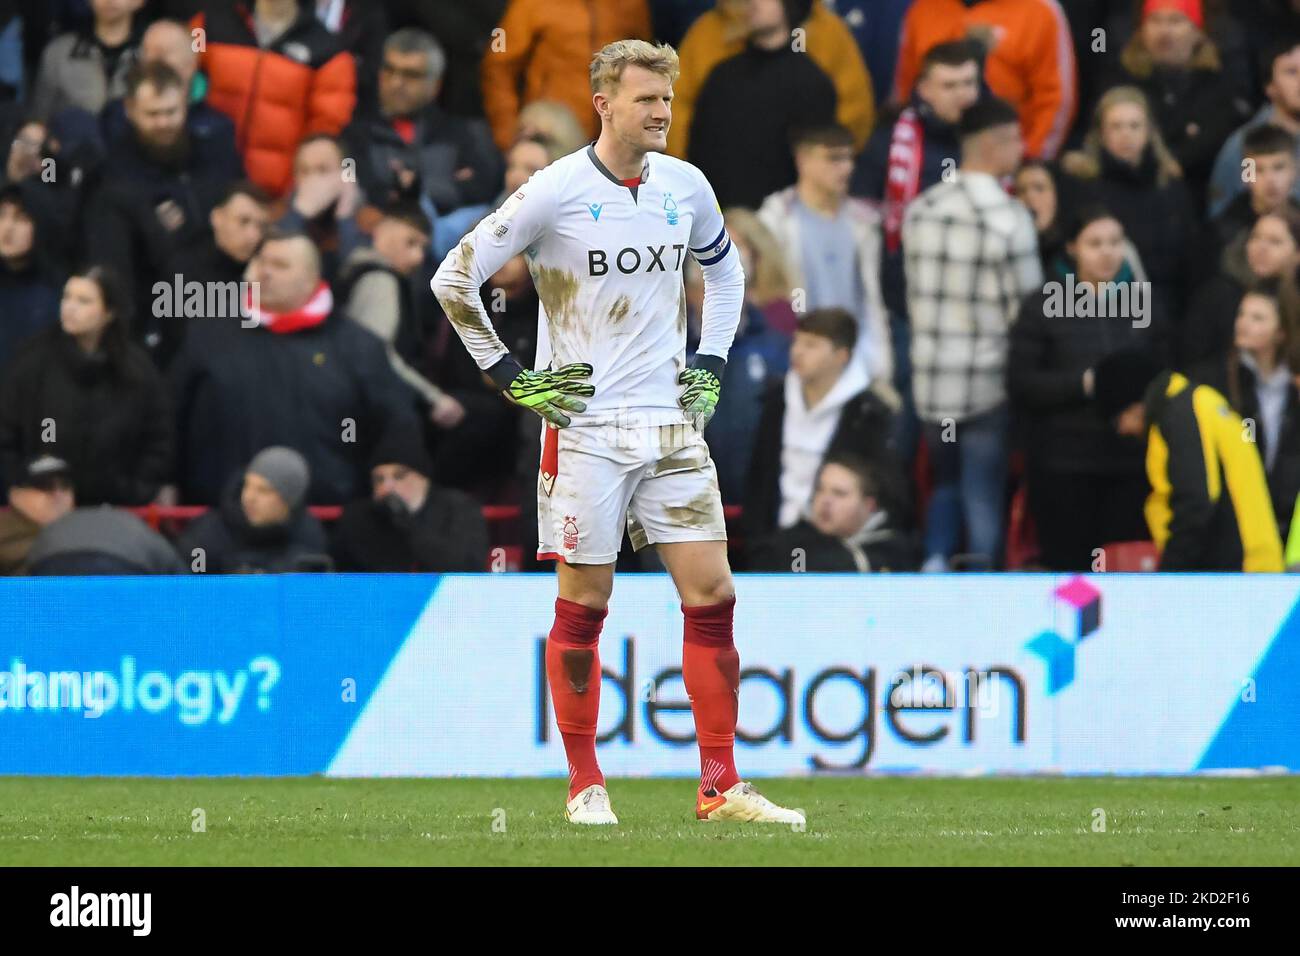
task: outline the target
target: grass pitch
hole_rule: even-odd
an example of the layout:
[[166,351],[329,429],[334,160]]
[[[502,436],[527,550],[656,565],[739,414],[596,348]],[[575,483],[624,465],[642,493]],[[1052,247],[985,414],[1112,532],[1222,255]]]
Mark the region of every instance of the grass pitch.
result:
[[0,863],[19,866],[424,865],[1254,865],[1291,865],[1300,855],[1300,777],[1226,778],[803,778],[759,780],[762,791],[781,804],[804,808],[809,820],[805,833],[774,826],[697,823],[693,817],[694,780],[614,779],[608,785],[621,826],[580,828],[563,821],[563,780],[255,778],[145,779],[0,777]]

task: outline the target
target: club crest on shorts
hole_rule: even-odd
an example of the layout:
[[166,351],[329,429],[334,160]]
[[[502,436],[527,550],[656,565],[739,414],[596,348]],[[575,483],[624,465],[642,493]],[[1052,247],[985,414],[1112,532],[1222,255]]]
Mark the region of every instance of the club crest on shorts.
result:
[[570,551],[576,550],[579,535],[579,531],[576,521],[576,516],[572,516],[566,515],[563,530],[563,546],[565,550]]

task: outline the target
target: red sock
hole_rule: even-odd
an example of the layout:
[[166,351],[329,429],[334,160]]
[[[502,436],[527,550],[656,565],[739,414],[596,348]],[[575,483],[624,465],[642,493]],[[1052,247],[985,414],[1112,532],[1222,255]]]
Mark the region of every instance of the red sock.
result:
[[595,741],[600,695],[601,673],[597,642],[608,610],[598,610],[558,597],[555,603],[555,621],[546,644],[546,672],[557,723],[561,733],[569,765],[569,798],[573,797],[588,786],[605,782],[597,763]]
[[701,760],[701,790],[725,791],[740,781],[734,762],[734,738],[738,712],[739,658],[733,639],[733,616],[735,597],[719,604],[692,607],[682,606],[684,618],[683,679],[692,706]]

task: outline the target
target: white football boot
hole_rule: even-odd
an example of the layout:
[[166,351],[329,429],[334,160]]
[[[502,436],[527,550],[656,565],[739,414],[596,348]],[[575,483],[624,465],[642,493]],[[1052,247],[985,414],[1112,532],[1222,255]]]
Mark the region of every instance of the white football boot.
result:
[[597,784],[592,784],[581,791],[568,802],[565,809],[565,816],[567,821],[574,824],[595,825],[606,825],[617,824],[618,820],[611,808],[608,792],[604,786]]
[[697,792],[697,816],[698,820],[717,821],[764,822],[792,825],[805,825],[805,817],[798,811],[778,806],[760,794],[752,784],[742,781],[721,793],[715,791]]

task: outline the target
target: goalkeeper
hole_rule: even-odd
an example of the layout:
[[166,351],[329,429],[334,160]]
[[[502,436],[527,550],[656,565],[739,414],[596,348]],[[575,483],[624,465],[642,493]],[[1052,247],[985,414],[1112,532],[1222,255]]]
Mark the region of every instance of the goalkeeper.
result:
[[[568,820],[575,823],[616,823],[594,748],[602,676],[597,645],[613,587],[614,563],[626,528],[635,549],[654,544],[680,595],[684,616],[683,678],[694,716],[702,769],[695,807],[697,818],[801,823],[803,816],[772,804],[739,777],[732,756],[738,705],[739,660],[733,639],[734,592],[716,470],[702,434],[718,403],[722,374],[742,308],[744,276],[711,187],[697,168],[665,154],[677,58],[671,48],[630,40],[609,44],[591,62],[592,101],[603,128],[598,140],[539,171],[460,242],[439,267],[431,286],[469,352],[508,398],[546,420],[538,480],[538,558],[557,560],[558,599],[546,650],[547,679],[569,766]],[[523,252],[541,303],[542,326],[534,370],[525,369],[496,336],[480,298],[480,286],[510,258]],[[686,311],[682,269],[691,255],[703,270],[705,288],[700,346],[690,368],[685,363]]]

